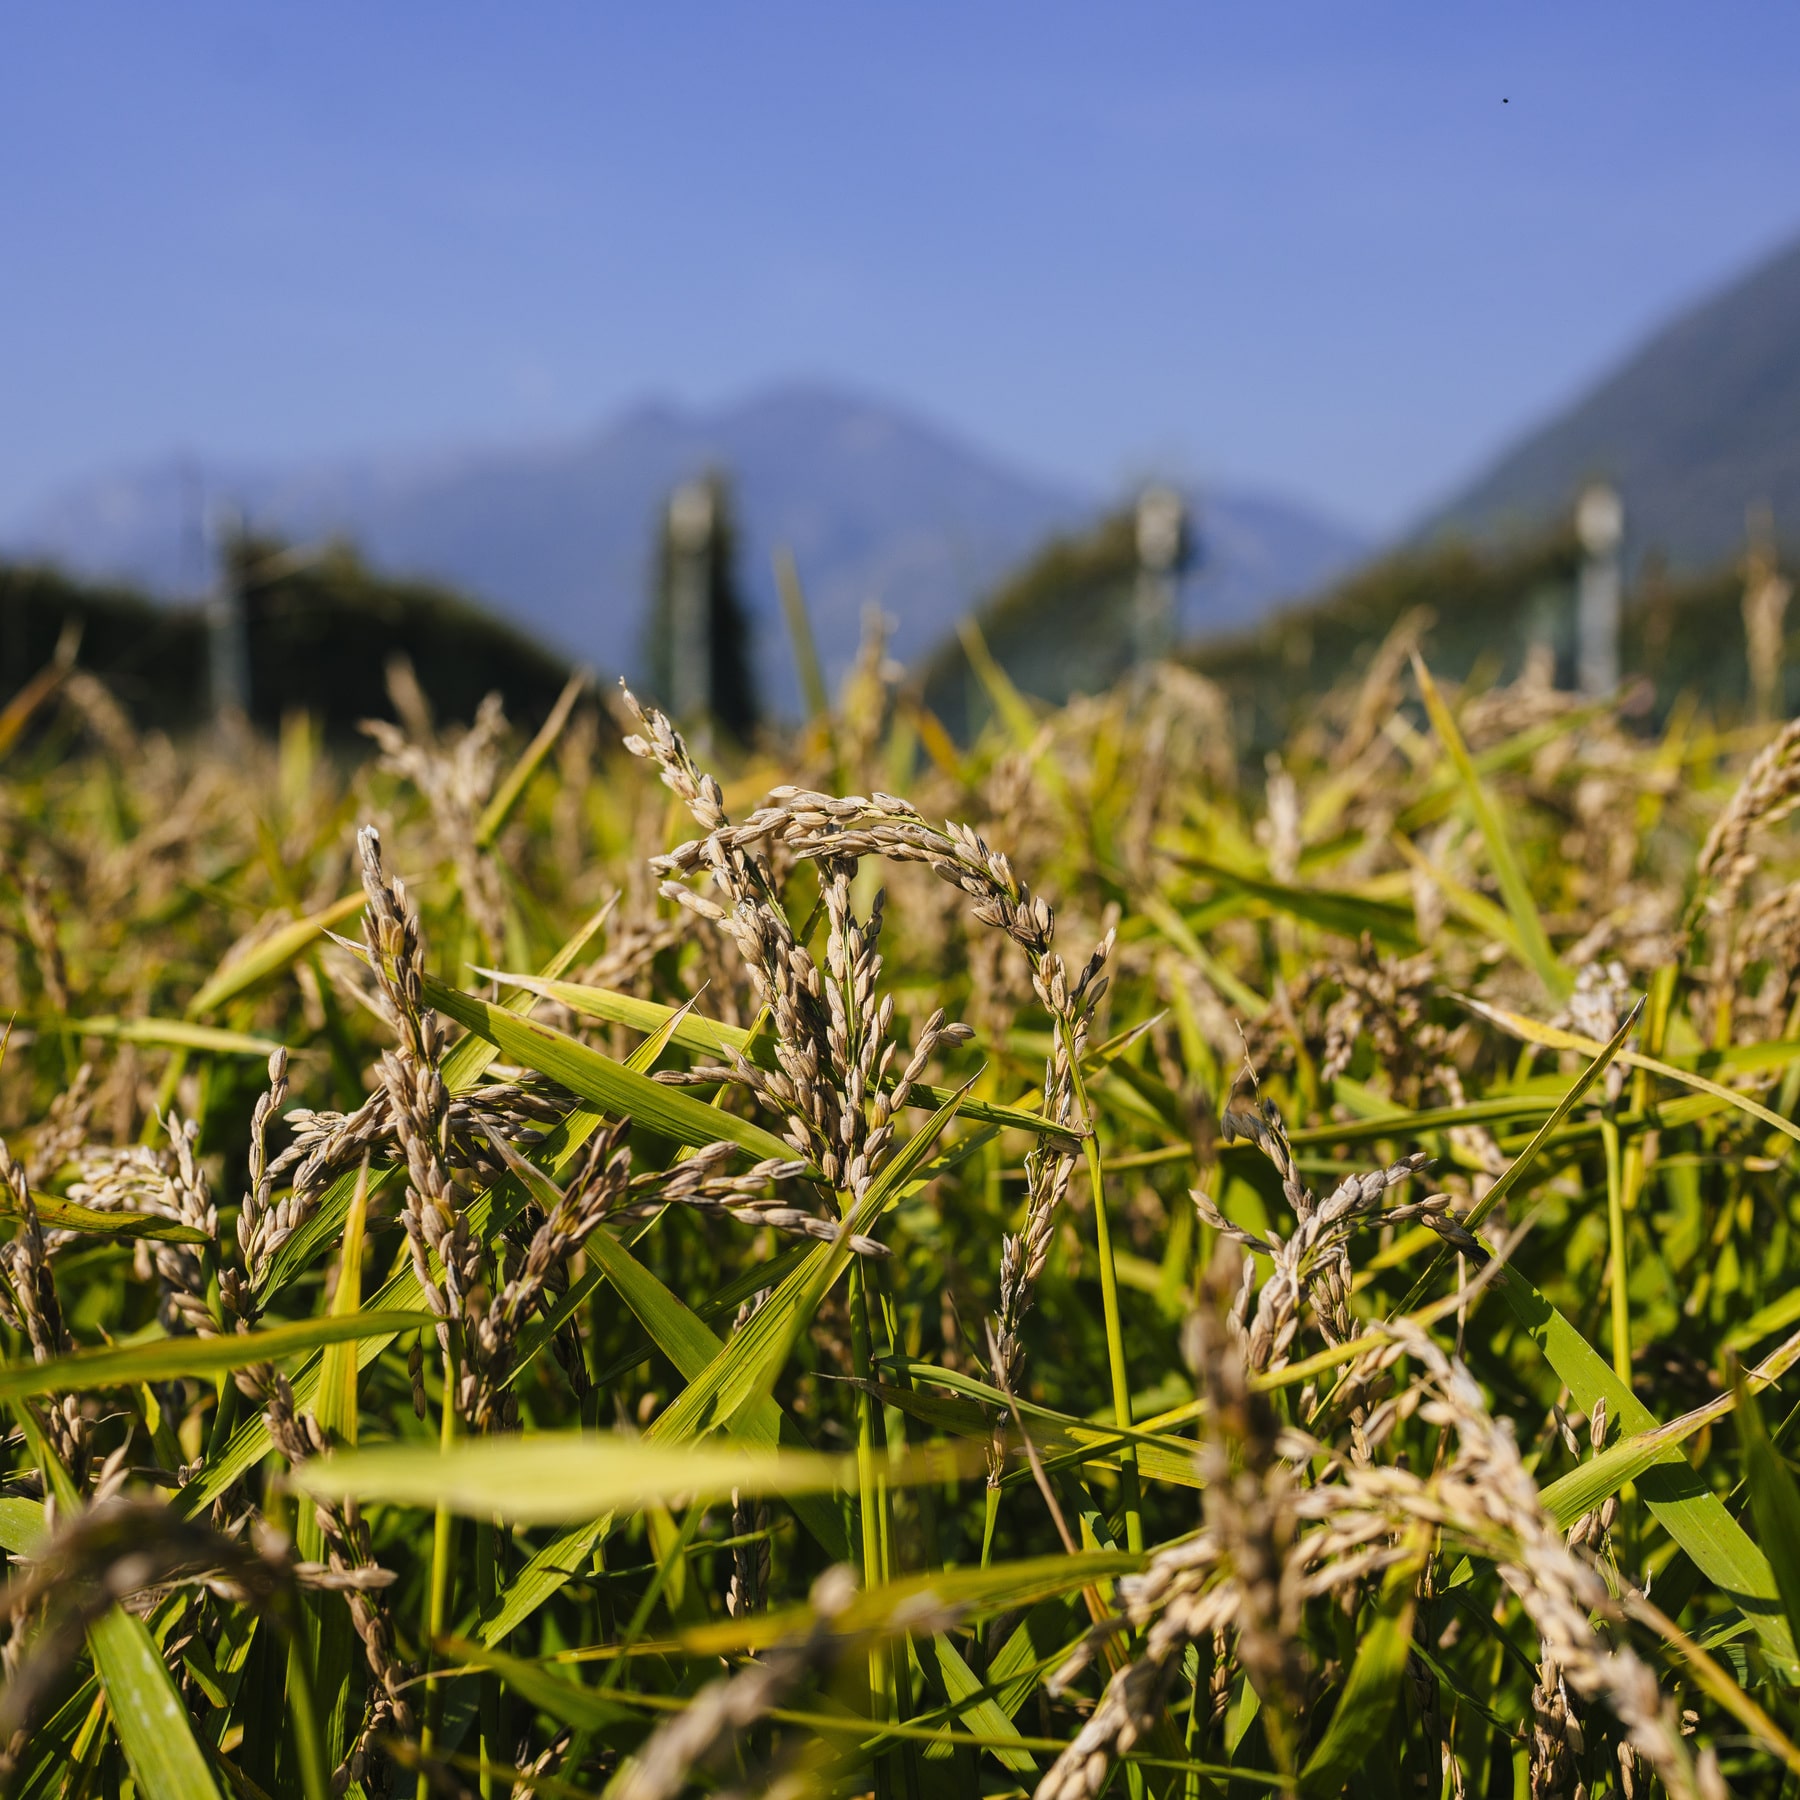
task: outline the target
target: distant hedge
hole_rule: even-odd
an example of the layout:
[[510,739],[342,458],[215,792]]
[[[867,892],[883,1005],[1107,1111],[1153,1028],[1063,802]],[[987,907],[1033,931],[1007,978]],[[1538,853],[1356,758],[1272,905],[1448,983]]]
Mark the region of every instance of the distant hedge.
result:
[[[437,714],[447,719],[468,719],[487,692],[499,690],[514,721],[529,724],[547,714],[570,671],[565,660],[464,597],[428,582],[389,579],[372,571],[347,547],[302,559],[270,540],[250,539],[237,544],[232,559],[243,597],[249,669],[251,718],[271,728],[289,711],[305,710],[335,736],[351,733],[359,719],[389,713],[385,669],[394,655],[408,656]],[[0,681],[10,693],[50,660],[66,624],[80,627],[80,665],[101,677],[140,724],[178,732],[208,721],[211,706],[207,626],[200,606],[162,604],[126,587],[79,581],[51,567],[0,564]]]
[[[1222,686],[1234,702],[1240,745],[1251,755],[1275,747],[1293,733],[1318,695],[1365,665],[1384,637],[1415,608],[1428,613],[1421,644],[1432,669],[1455,680],[1498,681],[1515,676],[1534,644],[1553,656],[1558,686],[1574,685],[1576,595],[1581,554],[1572,532],[1558,531],[1495,548],[1454,541],[1406,550],[1376,561],[1313,602],[1285,610],[1248,634],[1188,648],[1184,661]],[[1727,716],[1743,710],[1750,688],[1742,605],[1742,570],[1730,565],[1673,581],[1649,567],[1626,597],[1619,647],[1623,672],[1651,683],[1650,715],[1660,721],[1682,695]],[[1800,706],[1799,607],[1790,609],[1784,662],[1786,714]]]
[[[1132,613],[1138,568],[1135,514],[1128,510],[1110,515],[1087,534],[1056,537],[1001,585],[975,615],[990,653],[1021,691],[1059,706],[1076,694],[1104,691],[1129,668],[1133,652]],[[924,702],[958,739],[973,736],[987,716],[989,701],[959,639],[947,639],[918,671]]]
[[[1531,652],[1549,653],[1558,686],[1574,686],[1576,597],[1582,554],[1571,527],[1565,526],[1504,543],[1438,539],[1372,561],[1323,593],[1288,607],[1239,634],[1188,644],[1180,660],[1221,686],[1232,705],[1238,749],[1253,762],[1301,729],[1323,693],[1362,670],[1391,630],[1411,617],[1431,667],[1453,680],[1486,683],[1514,678]],[[975,616],[993,658],[1019,690],[1055,707],[1079,692],[1102,692],[1129,669],[1134,649],[1131,621],[1137,567],[1132,515],[1120,512],[1083,535],[1055,539],[996,590]],[[1620,646],[1623,671],[1651,682],[1650,715],[1660,720],[1683,694],[1726,717],[1742,712],[1750,688],[1742,604],[1745,572],[1734,564],[1672,581],[1652,564],[1641,567],[1625,603]],[[988,697],[959,639],[949,638],[923,664],[916,677],[921,698],[955,737],[966,740],[979,730],[989,711]],[[1800,711],[1800,631],[1790,630],[1784,657],[1784,711]],[[1800,626],[1799,603],[1789,611],[1788,627]]]

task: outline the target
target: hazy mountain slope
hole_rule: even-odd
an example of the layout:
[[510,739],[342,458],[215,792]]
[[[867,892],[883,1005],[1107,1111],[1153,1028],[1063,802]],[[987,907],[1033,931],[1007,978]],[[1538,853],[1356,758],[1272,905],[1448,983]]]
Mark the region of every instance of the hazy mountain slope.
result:
[[1582,482],[1601,475],[1618,482],[1626,500],[1629,533],[1637,553],[1659,548],[1677,565],[1705,566],[1733,553],[1743,544],[1747,505],[1768,501],[1784,537],[1800,537],[1800,241],[1663,327],[1587,395],[1508,451],[1485,475],[1433,517],[1427,529],[1458,528],[1484,534],[1544,518],[1566,507]]
[[[929,647],[1007,570],[1052,531],[1085,525],[1104,499],[1019,472],[901,409],[822,387],[788,386],[712,412],[647,405],[582,440],[418,461],[348,463],[290,470],[231,467],[198,471],[199,485],[242,506],[254,524],[300,539],[341,531],[378,566],[451,580],[572,653],[613,669],[634,667],[656,517],[673,485],[714,465],[734,480],[746,581],[756,615],[759,658],[779,702],[794,691],[770,566],[775,547],[790,546],[800,564],[827,667],[841,671],[855,651],[863,605],[876,601],[899,622],[894,648],[905,659]],[[199,579],[193,542],[196,472],[173,462],[139,474],[88,483],[43,506],[4,536],[9,549],[47,555],[77,570],[135,578],[172,592]],[[1357,535],[1299,506],[1261,495],[1208,494],[1202,504],[1208,570],[1190,589],[1191,624],[1235,623],[1337,574],[1365,549]]]

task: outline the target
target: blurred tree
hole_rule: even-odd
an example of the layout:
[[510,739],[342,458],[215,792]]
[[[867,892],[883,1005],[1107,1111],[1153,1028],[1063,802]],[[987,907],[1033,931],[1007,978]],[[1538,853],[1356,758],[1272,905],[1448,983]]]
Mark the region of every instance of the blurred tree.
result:
[[750,622],[737,577],[737,536],[728,483],[717,471],[676,489],[662,518],[654,581],[645,634],[645,659],[652,691],[685,723],[710,719],[741,743],[750,741],[762,719],[750,651]]

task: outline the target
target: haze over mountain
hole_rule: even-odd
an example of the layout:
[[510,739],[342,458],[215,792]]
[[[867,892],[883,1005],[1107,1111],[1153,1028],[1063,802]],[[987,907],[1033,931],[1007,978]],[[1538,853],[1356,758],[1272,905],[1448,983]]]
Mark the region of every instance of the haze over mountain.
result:
[[1739,279],[1674,318],[1575,403],[1509,449],[1487,472],[1430,518],[1426,531],[1462,530],[1485,536],[1539,522],[1567,509],[1582,483],[1603,476],[1622,490],[1633,557],[1658,550],[1676,567],[1713,566],[1744,546],[1748,506],[1771,505],[1778,534],[1790,542],[1800,540],[1800,241],[1795,241]]
[[[240,507],[251,525],[301,542],[341,533],[381,568],[442,578],[485,600],[570,654],[612,670],[634,670],[659,512],[676,483],[717,466],[733,480],[743,574],[767,691],[779,705],[793,704],[794,687],[770,561],[782,544],[796,555],[828,672],[842,672],[855,652],[864,605],[874,601],[898,621],[894,651],[909,660],[935,644],[1004,572],[1054,532],[1084,529],[1114,499],[1023,472],[894,405],[827,387],[791,385],[711,411],[649,403],[579,440],[450,456],[263,467],[178,460],[77,485],[0,531],[7,554],[43,557],[82,573],[130,578],[163,593],[193,592],[205,575],[196,535],[200,495]],[[1356,532],[1282,497],[1209,488],[1195,498],[1207,560],[1183,599],[1187,631],[1238,624],[1337,575],[1367,548]]]

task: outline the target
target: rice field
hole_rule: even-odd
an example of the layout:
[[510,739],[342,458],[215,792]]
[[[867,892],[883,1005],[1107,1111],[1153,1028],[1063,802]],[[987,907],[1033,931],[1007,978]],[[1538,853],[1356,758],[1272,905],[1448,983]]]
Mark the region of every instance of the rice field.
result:
[[1241,768],[1225,695],[1176,665],[1050,712],[1023,699],[971,641],[993,720],[972,747],[954,744],[872,642],[835,704],[777,743],[710,747],[625,692],[575,687],[529,744],[489,704],[468,727],[441,727],[405,668],[356,755],[293,718],[276,741],[140,735],[96,681],[59,663],[0,711],[0,1188],[5,1587],[0,1763],[8,1796],[718,1795],[964,1797],[1773,1795],[1800,1790],[1800,1494],[1793,1471],[1800,1322],[1794,1165],[1800,1083],[1800,726],[1738,726],[1678,704],[1658,731],[1526,675],[1497,689],[1440,687],[1403,632],[1328,695],[1266,767]]

